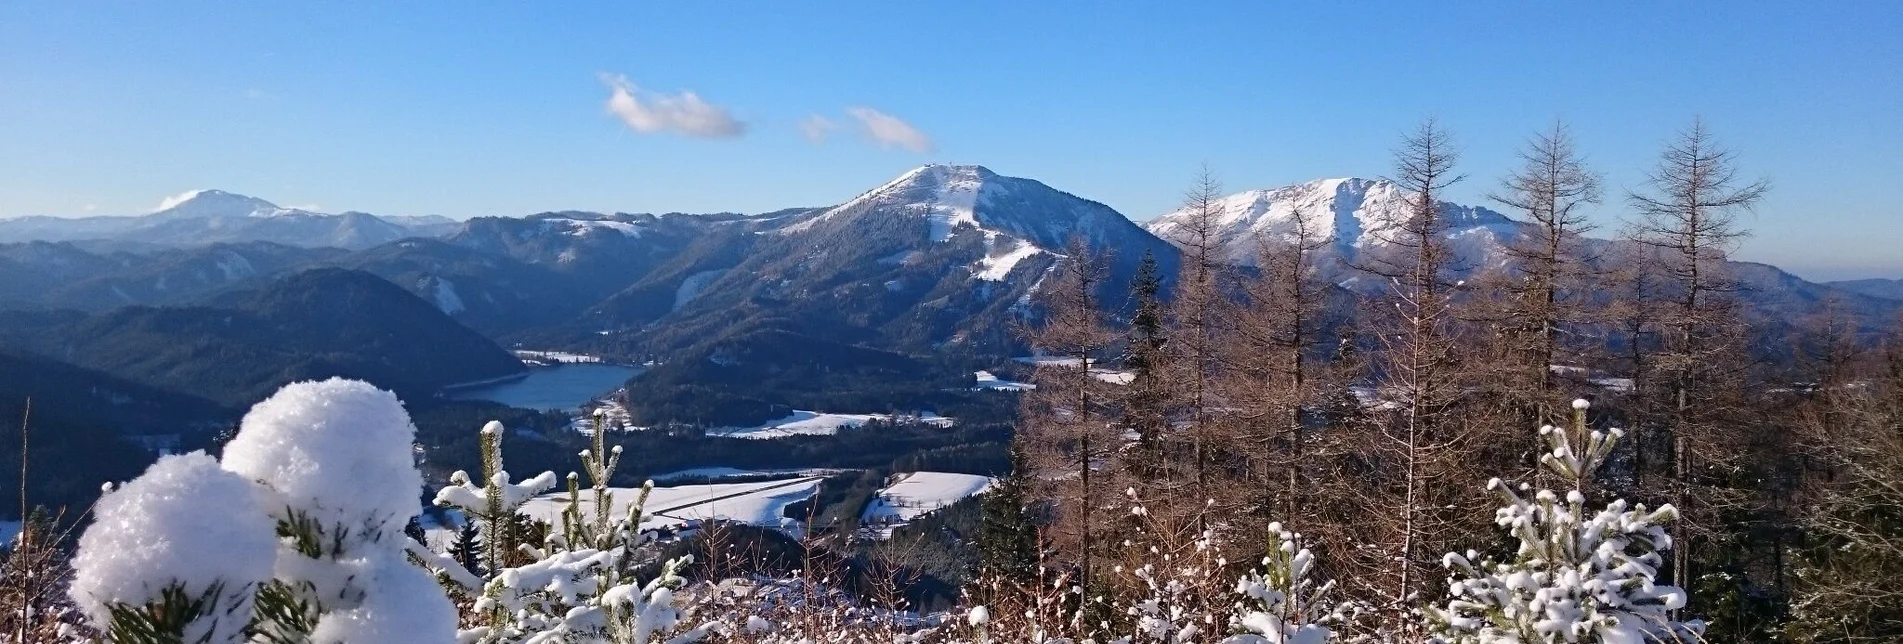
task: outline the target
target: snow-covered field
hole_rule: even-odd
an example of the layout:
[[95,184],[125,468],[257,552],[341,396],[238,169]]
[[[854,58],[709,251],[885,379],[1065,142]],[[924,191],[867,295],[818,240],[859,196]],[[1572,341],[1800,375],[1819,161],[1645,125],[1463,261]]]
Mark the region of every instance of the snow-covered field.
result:
[[795,410],[792,414],[784,418],[751,427],[726,427],[707,430],[709,435],[757,439],[769,439],[800,435],[835,435],[841,428],[861,426],[874,420],[905,422],[920,422],[940,427],[951,427],[955,420],[927,412],[917,415],[865,414],[848,414]]
[[[779,481],[727,484],[714,484],[655,487],[645,507],[648,516],[640,526],[645,529],[684,525],[691,521],[723,520],[793,531],[799,529],[799,521],[783,517],[786,506],[811,497],[821,480],[817,477],[798,477]],[[567,492],[541,495],[522,506],[522,513],[560,526],[561,514],[568,504]],[[609,488],[614,500],[610,515],[617,519],[623,518],[640,493],[639,488]],[[593,494],[590,489],[581,492],[581,502],[592,510]]]
[[914,472],[898,475],[899,479],[880,491],[863,513],[861,519],[862,525],[878,527],[884,536],[889,536],[893,529],[923,515],[984,491],[992,481],[987,476],[938,472]]
[[723,479],[762,476],[824,476],[842,471],[835,469],[813,468],[745,469],[722,466],[711,466],[686,469],[652,475],[648,478],[658,484],[685,478]]
[[1003,380],[999,378],[990,371],[978,371],[974,373],[976,383],[973,389],[978,390],[1025,391],[1036,389],[1034,384]]

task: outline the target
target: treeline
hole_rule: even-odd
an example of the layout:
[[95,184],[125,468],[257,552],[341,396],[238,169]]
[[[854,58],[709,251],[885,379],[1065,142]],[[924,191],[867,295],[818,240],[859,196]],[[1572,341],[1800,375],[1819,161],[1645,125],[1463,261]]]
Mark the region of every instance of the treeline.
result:
[[[1019,442],[1030,460],[1020,476],[1038,535],[1036,560],[1069,571],[1081,587],[1115,596],[1146,596],[1109,573],[1130,545],[1119,503],[1141,498],[1151,519],[1178,530],[1178,546],[1201,537],[1231,552],[1259,552],[1272,545],[1275,522],[1300,532],[1322,570],[1386,637],[1422,638],[1419,598],[1446,596],[1450,579],[1442,554],[1490,543],[1504,559],[1488,477],[1550,489],[1554,482],[1540,472],[1541,425],[1563,424],[1573,398],[1593,399],[1591,423],[1627,432],[1590,491],[1593,504],[1617,499],[1678,510],[1660,580],[1689,591],[1691,603],[1673,615],[1705,620],[1707,641],[1893,641],[1903,634],[1903,467],[1903,345],[1826,302],[1798,326],[1787,360],[1756,350],[1727,254],[1746,232],[1738,223],[1770,187],[1741,177],[1735,157],[1698,122],[1666,144],[1643,186],[1622,197],[1629,215],[1612,244],[1589,239],[1585,208],[1606,198],[1600,180],[1562,124],[1532,138],[1489,197],[1526,223],[1525,234],[1506,240],[1507,262],[1463,266],[1441,206],[1444,192],[1460,180],[1457,146],[1445,128],[1429,120],[1396,146],[1392,179],[1408,194],[1402,207],[1368,230],[1377,239],[1345,266],[1328,253],[1332,225],[1297,210],[1283,234],[1258,239],[1256,271],[1232,268],[1221,254],[1222,190],[1207,172],[1189,192],[1174,242],[1182,251],[1181,269],[1167,293],[1152,261],[1129,287],[1134,308],[1126,324],[1111,324],[1101,297],[1103,259],[1074,244],[1047,292],[1045,316],[1030,341],[1047,356],[1023,405]],[[1342,274],[1383,285],[1351,299],[1328,277]],[[1089,370],[1102,364],[1132,373],[1128,384],[1107,383]],[[988,547],[987,561],[1023,561],[1031,556]]]

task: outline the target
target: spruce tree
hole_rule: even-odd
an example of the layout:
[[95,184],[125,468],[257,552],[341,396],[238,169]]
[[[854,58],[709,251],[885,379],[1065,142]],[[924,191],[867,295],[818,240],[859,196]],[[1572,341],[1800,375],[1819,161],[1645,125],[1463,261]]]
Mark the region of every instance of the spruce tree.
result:
[[479,575],[484,575],[488,573],[481,565],[482,549],[479,525],[473,520],[465,520],[460,527],[451,546],[450,553],[452,558],[470,572]]
[[1027,508],[1030,468],[1022,448],[1014,442],[1011,451],[1012,468],[1010,474],[998,480],[983,496],[979,537],[980,555],[980,576],[988,581],[1019,585],[1035,582],[1037,572],[1037,527]]
[[1127,347],[1123,360],[1124,369],[1133,375],[1124,392],[1123,423],[1137,434],[1139,445],[1133,470],[1139,474],[1151,474],[1157,466],[1158,453],[1161,436],[1168,423],[1167,403],[1168,399],[1167,381],[1163,374],[1166,345],[1163,310],[1160,298],[1162,282],[1157,262],[1152,253],[1146,251],[1139,263],[1137,272],[1131,283],[1131,295],[1134,305],[1134,312],[1128,332]]

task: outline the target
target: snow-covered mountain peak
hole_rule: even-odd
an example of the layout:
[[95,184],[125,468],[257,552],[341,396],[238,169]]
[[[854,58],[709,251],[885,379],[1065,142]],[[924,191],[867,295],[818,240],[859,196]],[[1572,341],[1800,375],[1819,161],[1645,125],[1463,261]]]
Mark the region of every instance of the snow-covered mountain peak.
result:
[[[1273,189],[1244,191],[1217,200],[1216,237],[1235,262],[1253,265],[1259,239],[1292,239],[1297,233],[1299,224],[1306,223],[1310,236],[1330,240],[1338,253],[1347,256],[1360,250],[1387,244],[1407,211],[1407,193],[1389,180],[1347,177],[1319,179]],[[1488,209],[1441,202],[1439,210],[1448,223],[1448,234],[1465,231],[1511,227],[1513,223],[1502,215]],[[1183,235],[1192,214],[1187,208],[1161,216],[1145,224],[1145,229],[1167,240]]]
[[220,190],[205,189],[189,191],[163,200],[158,210],[151,213],[169,218],[215,218],[269,216],[305,212],[300,210],[282,208],[266,200]]
[[866,216],[923,218],[928,224],[927,243],[948,242],[960,229],[973,228],[990,239],[1003,234],[1047,250],[1060,249],[1069,237],[1079,233],[1092,241],[1115,247],[1113,240],[1129,241],[1127,234],[1141,234],[1134,223],[1107,206],[1066,193],[1034,180],[1000,175],[982,166],[929,164],[912,169],[891,180],[844,203],[780,230],[785,233],[796,233],[837,218],[855,220]]

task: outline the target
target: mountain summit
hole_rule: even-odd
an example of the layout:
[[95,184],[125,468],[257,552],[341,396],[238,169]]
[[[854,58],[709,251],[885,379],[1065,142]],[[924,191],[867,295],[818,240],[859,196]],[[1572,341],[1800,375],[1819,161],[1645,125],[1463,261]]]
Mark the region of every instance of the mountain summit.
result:
[[[1293,236],[1298,215],[1306,218],[1317,237],[1329,240],[1335,253],[1344,257],[1388,245],[1406,214],[1406,194],[1400,187],[1385,179],[1335,178],[1315,180],[1274,189],[1244,191],[1218,200],[1217,238],[1230,262],[1253,266],[1257,261],[1258,239],[1286,239]],[[1496,211],[1442,201],[1438,207],[1447,224],[1447,235],[1462,238],[1460,246],[1472,242],[1487,244],[1515,233],[1519,225]],[[1148,231],[1167,240],[1181,235],[1191,214],[1186,208],[1160,216],[1144,225]]]
[[169,218],[208,218],[268,216],[293,213],[305,213],[309,211],[282,208],[266,200],[220,190],[194,190],[164,200],[151,215]]

